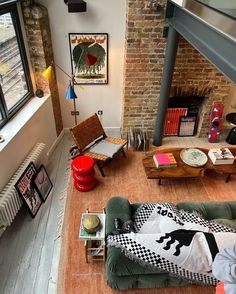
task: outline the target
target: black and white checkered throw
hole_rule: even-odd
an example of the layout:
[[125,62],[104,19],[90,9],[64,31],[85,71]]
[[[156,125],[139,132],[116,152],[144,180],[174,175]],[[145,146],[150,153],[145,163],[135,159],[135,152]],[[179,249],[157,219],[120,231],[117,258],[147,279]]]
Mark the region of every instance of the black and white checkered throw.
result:
[[233,246],[236,242],[236,229],[231,228],[205,219],[197,213],[189,213],[178,209],[174,204],[168,203],[148,203],[140,206],[134,217],[134,222],[135,232],[124,234],[107,236],[107,246],[113,246],[120,247],[127,256],[141,264],[164,270],[175,276],[181,277],[185,279],[211,285],[215,285],[217,281],[212,274],[212,263],[216,254],[221,250]]

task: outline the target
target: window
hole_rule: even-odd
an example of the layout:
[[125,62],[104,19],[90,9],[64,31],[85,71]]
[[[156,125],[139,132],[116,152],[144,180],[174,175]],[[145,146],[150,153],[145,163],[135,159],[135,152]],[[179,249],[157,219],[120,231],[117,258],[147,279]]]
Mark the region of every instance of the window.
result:
[[32,86],[30,78],[29,69],[25,52],[24,44],[22,36],[16,4],[0,6],[0,127],[2,127],[24,104],[33,94]]

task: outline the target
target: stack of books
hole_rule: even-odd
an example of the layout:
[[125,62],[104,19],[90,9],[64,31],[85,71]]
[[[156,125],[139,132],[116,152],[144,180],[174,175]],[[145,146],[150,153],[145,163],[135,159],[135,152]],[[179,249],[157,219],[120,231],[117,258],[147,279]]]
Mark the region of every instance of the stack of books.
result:
[[157,169],[164,168],[170,168],[177,167],[177,163],[173,154],[171,153],[156,153],[158,154],[154,154],[153,157],[154,163]]
[[217,148],[215,149],[210,149],[208,153],[208,155],[214,165],[229,164],[233,164],[234,162],[234,156],[230,151],[228,148]]

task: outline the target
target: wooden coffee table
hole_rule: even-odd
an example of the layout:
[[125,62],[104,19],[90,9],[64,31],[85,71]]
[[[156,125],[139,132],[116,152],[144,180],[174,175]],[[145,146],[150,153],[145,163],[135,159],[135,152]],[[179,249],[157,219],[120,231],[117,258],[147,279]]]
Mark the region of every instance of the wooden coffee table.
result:
[[[236,159],[233,164],[223,165],[214,165],[209,158],[208,161],[203,167],[192,167],[186,164],[182,161],[180,157],[180,152],[185,148],[171,147],[159,147],[158,149],[146,156],[143,160],[143,164],[147,178],[150,179],[159,179],[158,184],[160,185],[162,179],[173,178],[196,178],[204,176],[205,170],[214,170],[223,174],[227,176],[225,182],[228,182],[231,174],[236,174]],[[174,156],[177,162],[177,167],[173,168],[166,168],[156,169],[152,156],[156,153],[173,153]],[[205,147],[201,148],[195,147],[201,150],[207,155],[210,148]],[[236,147],[231,148],[227,146],[234,155],[236,155]]]

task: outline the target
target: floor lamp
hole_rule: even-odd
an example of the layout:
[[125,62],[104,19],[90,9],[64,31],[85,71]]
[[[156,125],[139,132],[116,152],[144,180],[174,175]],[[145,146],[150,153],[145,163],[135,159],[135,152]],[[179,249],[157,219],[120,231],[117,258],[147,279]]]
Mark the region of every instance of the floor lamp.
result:
[[[77,99],[77,96],[74,91],[74,83],[75,85],[74,75],[71,76],[64,71],[61,67],[56,64],[53,64],[56,66],[67,76],[70,78],[70,82],[65,96],[65,99],[69,100],[73,100],[74,110],[75,125],[77,125],[77,119],[76,106],[75,99]],[[51,64],[47,69],[43,71],[42,76],[48,79],[49,80],[51,80],[53,76],[53,68]]]

